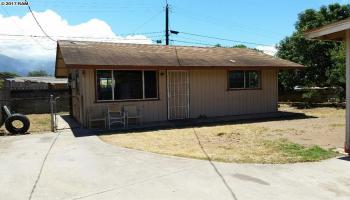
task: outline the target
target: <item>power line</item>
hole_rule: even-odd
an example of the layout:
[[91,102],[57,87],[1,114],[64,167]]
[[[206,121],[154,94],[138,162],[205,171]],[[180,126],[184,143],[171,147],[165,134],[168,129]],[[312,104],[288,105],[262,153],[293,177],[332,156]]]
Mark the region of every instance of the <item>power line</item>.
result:
[[208,24],[213,25],[218,28],[225,28],[225,30],[229,29],[234,30],[238,29],[238,31],[242,32],[242,31],[246,32],[250,34],[253,34],[259,37],[264,38],[271,40],[276,40],[277,37],[271,37],[271,35],[263,34],[260,33],[262,32],[254,31],[251,29],[245,28],[241,26],[237,26],[227,25],[220,25],[220,23],[218,22],[213,22],[206,20],[202,20],[198,18],[192,17],[187,17],[182,15],[178,15],[179,17],[183,17],[183,18],[197,21]]
[[201,41],[201,39],[197,39],[190,37],[184,37],[180,35],[178,35],[175,37],[181,40],[183,39],[188,40],[189,40],[201,43],[206,43],[208,42],[202,39]]
[[[56,36],[54,37],[61,38],[71,38],[88,39],[97,39],[114,40],[149,40],[149,38],[154,38],[163,37],[163,35],[152,35],[154,36],[149,36],[146,38],[127,38],[109,37],[98,37],[80,36]],[[0,33],[0,36],[9,37],[23,37],[40,38],[45,38],[45,39],[52,36],[33,35],[29,35],[15,34],[8,34]]]
[[183,43],[188,44],[193,44],[206,46],[210,46],[214,47],[216,44],[203,43],[199,42],[194,42],[186,41],[182,40],[170,39],[170,41],[175,42]]
[[[104,8],[111,9],[118,9],[137,8],[154,8],[154,4],[147,4],[138,2],[133,3],[129,1],[127,2],[129,3],[120,4],[120,2],[112,1],[105,2],[101,3],[100,1],[88,2],[84,2],[83,4],[80,2],[71,1],[71,0],[67,2],[61,0],[59,1],[47,1],[47,0],[43,3],[48,4],[49,4],[49,7],[55,7],[55,8],[59,7],[68,8],[72,8],[76,9],[77,7],[82,8],[97,8],[95,7],[106,9]],[[40,2],[32,0],[31,3],[34,4],[40,4],[44,2]],[[42,5],[40,6],[44,7],[47,5]]]
[[180,32],[180,33],[190,35],[199,37],[212,39],[224,41],[228,41],[238,43],[246,44],[257,45],[266,46],[270,46],[272,45],[258,43],[252,42],[243,41],[237,40],[228,39],[216,37],[204,35],[197,34],[184,32]]
[[145,25],[147,24],[162,13],[164,12],[164,10],[160,10],[162,11],[156,13],[156,14],[152,16],[143,23],[136,28],[131,32],[135,32],[141,28]]
[[164,33],[164,31],[157,31],[153,32],[145,32],[131,33],[126,33],[118,34],[118,36],[126,36],[141,35],[151,35],[155,34]]
[[[263,32],[264,33],[268,32],[270,35],[260,34],[260,36],[272,39],[276,39],[269,36],[271,35],[272,34],[276,36],[282,36],[282,33],[272,32],[270,30],[263,28],[256,26],[258,25],[250,26],[246,24],[242,24],[236,21],[228,20],[230,21],[226,21],[227,26],[225,27],[230,28],[234,28],[228,24],[231,24],[229,23],[235,24],[235,28],[240,27],[241,30],[244,30],[252,33],[257,34],[257,29]],[[202,12],[201,13],[203,17],[202,18],[197,15],[196,16],[196,17],[190,15],[189,13],[193,13],[193,11],[185,9],[182,7],[176,6],[176,8],[181,10],[184,11],[182,14],[187,16],[187,18],[188,18],[205,23],[217,25],[223,22],[223,20],[227,19],[226,17],[225,19],[217,18],[212,15],[207,15]],[[178,15],[181,17],[185,17],[186,16]],[[206,19],[201,19],[204,17]]]
[[[4,6],[1,6],[1,7],[5,12],[8,16],[8,18],[9,16],[11,20],[15,25],[16,27],[17,25],[18,30],[19,28],[22,33],[24,33],[25,32],[23,28],[21,27],[20,26],[17,22],[10,17],[11,16]],[[41,47],[42,49],[47,50],[54,50],[51,48],[47,48],[44,46],[38,41],[33,38],[31,38],[32,40],[33,41]]]
[[57,41],[49,36],[42,27],[35,16],[27,0],[24,1],[27,3],[27,6],[36,23],[41,30],[44,34],[45,35],[51,40],[55,42],[57,42]]

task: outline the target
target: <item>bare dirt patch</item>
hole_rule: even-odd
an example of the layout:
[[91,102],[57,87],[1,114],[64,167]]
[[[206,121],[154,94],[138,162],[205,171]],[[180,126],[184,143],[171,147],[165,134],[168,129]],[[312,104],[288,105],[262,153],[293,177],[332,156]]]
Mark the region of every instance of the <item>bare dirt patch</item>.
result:
[[170,155],[228,162],[259,163],[285,163],[311,161],[316,161],[332,157],[336,155],[330,148],[342,147],[344,142],[345,114],[345,110],[341,109],[331,108],[296,109],[285,105],[281,105],[280,109],[284,111],[305,113],[308,117],[304,119],[283,119],[275,121],[246,123],[214,126],[205,126],[197,128],[181,128],[177,129],[105,135],[99,137],[104,141],[119,146],[158,153]]
[[279,111],[298,112],[303,113],[307,116],[313,117],[312,118],[296,120],[279,121],[275,123],[273,122],[267,122],[263,123],[264,127],[268,128],[279,135],[279,136],[290,140],[297,143],[307,146],[318,145],[325,148],[343,148],[345,139],[345,109],[324,107],[307,109],[297,109],[284,104],[281,104]]

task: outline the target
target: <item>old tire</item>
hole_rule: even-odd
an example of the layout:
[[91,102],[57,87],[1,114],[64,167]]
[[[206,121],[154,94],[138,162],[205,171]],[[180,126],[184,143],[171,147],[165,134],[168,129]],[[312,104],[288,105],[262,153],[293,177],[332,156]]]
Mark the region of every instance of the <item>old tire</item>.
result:
[[[28,118],[24,115],[20,114],[14,114],[10,116],[5,120],[5,126],[8,132],[12,133],[13,134],[24,134],[28,131],[30,126],[30,122]],[[22,121],[20,122],[24,125],[22,127],[18,128],[16,128],[12,123],[15,121]]]
[[5,122],[5,120],[7,117],[7,116],[4,112],[3,110],[0,115],[0,127],[2,127]]
[[7,111],[9,111],[9,110],[6,105],[1,107],[0,122],[0,127],[2,127],[2,126],[5,122],[5,120],[9,117]]

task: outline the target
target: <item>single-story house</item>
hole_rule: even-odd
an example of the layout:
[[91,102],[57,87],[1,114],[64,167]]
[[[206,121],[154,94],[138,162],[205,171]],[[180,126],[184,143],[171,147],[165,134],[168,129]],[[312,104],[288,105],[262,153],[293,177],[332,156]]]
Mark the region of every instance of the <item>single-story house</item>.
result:
[[316,29],[310,30],[305,33],[305,37],[309,39],[323,40],[328,41],[344,41],[346,48],[346,128],[345,147],[344,145],[345,152],[350,153],[350,97],[350,18],[344,20],[326,25],[322,27]]
[[58,41],[55,71],[56,77],[69,77],[70,84],[72,89],[72,114],[82,125],[87,126],[87,111],[90,106],[97,105],[105,106],[111,104],[122,106],[131,104],[137,106],[142,112],[143,122],[157,122],[171,120],[205,117],[215,117],[262,113],[272,113],[277,111],[278,103],[278,70],[303,68],[303,66],[289,61],[280,59],[251,49],[234,48],[174,46],[97,42],[83,41]]

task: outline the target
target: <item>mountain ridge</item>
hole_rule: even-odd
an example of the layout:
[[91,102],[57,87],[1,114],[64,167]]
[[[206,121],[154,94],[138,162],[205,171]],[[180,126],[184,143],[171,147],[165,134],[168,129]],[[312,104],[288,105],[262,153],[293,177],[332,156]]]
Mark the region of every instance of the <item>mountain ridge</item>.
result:
[[0,55],[0,72],[10,72],[15,73],[21,76],[26,76],[30,71],[39,70],[43,70],[47,72],[49,74],[54,74],[54,60],[26,60],[18,59],[1,54]]

